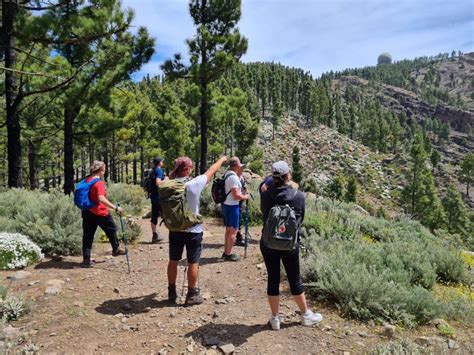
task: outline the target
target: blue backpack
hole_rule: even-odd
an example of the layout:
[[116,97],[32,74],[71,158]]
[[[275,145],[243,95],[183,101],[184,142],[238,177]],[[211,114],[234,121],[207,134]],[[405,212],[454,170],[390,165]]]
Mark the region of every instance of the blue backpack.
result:
[[92,201],[89,196],[90,189],[94,184],[100,180],[99,178],[95,178],[88,182],[84,179],[76,184],[75,188],[74,197],[74,202],[76,206],[82,210],[86,210],[91,208],[95,206],[96,202]]

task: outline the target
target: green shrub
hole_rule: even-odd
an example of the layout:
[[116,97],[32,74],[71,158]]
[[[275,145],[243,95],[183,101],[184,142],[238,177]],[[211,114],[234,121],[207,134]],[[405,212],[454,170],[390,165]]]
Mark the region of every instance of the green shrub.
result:
[[450,242],[436,237],[417,222],[404,218],[394,221],[390,221],[370,216],[359,211],[356,205],[326,200],[308,200],[306,206],[306,215],[303,227],[304,243],[306,251],[303,258],[302,271],[305,282],[312,284],[311,292],[335,302],[344,314],[363,320],[373,319],[381,322],[400,323],[406,326],[413,326],[424,323],[444,313],[444,305],[429,292],[438,281],[447,282],[465,282],[469,279],[461,255]]
[[[123,222],[126,235],[128,243],[132,244],[136,244],[140,239],[141,233],[142,235],[142,230],[139,224],[133,217],[122,217]],[[118,228],[118,236],[119,240],[122,240],[122,233],[120,221],[119,217],[115,215],[114,218],[116,224]],[[99,239],[102,242],[109,242],[109,241],[105,233],[101,229]]]
[[142,187],[137,185],[121,184],[110,184],[108,187],[108,198],[111,202],[115,204],[120,203],[120,205],[124,210],[124,214],[129,214],[138,215],[142,213],[144,208],[150,204],[147,200],[145,191]]
[[27,236],[34,242],[47,254],[55,253],[65,255],[72,255],[80,253],[81,249],[82,231],[82,223],[80,211],[73,203],[72,198],[58,192],[47,193],[36,191],[31,191],[19,189],[12,189],[0,194],[0,230],[8,232],[17,232]]
[[27,266],[40,261],[43,257],[41,250],[37,245],[29,240],[26,236],[16,233],[10,233],[0,232],[0,269],[6,270],[10,270],[19,268],[23,268]]
[[19,319],[21,316],[29,312],[30,308],[30,304],[26,302],[21,295],[17,295],[7,294],[4,298],[0,299],[0,317],[7,320],[7,321]]
[[369,354],[372,355],[399,355],[403,354],[418,355],[427,355],[433,353],[432,349],[421,346],[415,343],[408,339],[403,339],[385,344],[380,344],[371,350]]

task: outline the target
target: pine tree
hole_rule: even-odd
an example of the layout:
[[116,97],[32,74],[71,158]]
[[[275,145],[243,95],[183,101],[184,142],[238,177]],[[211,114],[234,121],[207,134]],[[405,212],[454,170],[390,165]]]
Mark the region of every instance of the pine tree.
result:
[[447,228],[450,233],[457,233],[463,235],[467,235],[469,227],[469,222],[466,208],[461,196],[454,185],[449,185],[446,196],[444,197],[442,201],[447,217]]
[[357,180],[355,176],[351,176],[348,181],[346,189],[345,197],[345,201],[357,203],[358,187]]
[[300,158],[300,150],[298,146],[294,146],[293,150],[292,159],[292,178],[296,183],[300,184],[302,180],[303,176],[302,165],[301,167]]
[[416,133],[414,139],[411,149],[412,166],[408,176],[408,182],[402,193],[402,198],[407,212],[413,217],[432,230],[442,228],[445,224],[445,213],[435,187],[433,177],[431,172],[426,165],[426,153],[424,150],[424,143],[421,135]]
[[[248,46],[247,41],[239,32],[236,26],[241,16],[241,0],[191,0],[189,5],[190,13],[197,27],[196,36],[186,42],[189,48],[191,65],[189,69],[192,79],[199,87],[201,96],[200,109],[200,136],[201,140],[200,155],[200,172],[204,173],[207,168],[208,138],[210,102],[210,90],[209,85],[219,79],[224,71],[232,67],[246,51]],[[168,60],[162,67],[166,76],[174,75],[179,65],[182,69],[179,59],[174,62]]]
[[461,163],[461,173],[460,171],[461,177],[461,181],[465,183],[466,185],[466,195],[469,196],[469,191],[470,185],[474,180],[474,153],[468,153],[463,159]]

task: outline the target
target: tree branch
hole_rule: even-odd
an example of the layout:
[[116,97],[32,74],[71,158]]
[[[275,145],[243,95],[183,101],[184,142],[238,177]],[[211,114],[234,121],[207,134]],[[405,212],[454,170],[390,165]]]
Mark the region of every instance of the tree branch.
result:
[[40,94],[48,92],[53,91],[67,85],[74,80],[76,76],[80,73],[83,67],[91,62],[95,58],[93,57],[87,61],[80,66],[73,74],[73,75],[66,80],[52,87],[47,88],[29,92],[21,94],[23,98],[26,97],[38,94]]
[[54,5],[52,4],[48,6],[38,6],[40,7],[29,6],[23,5],[29,2],[24,2],[23,4],[19,4],[19,6],[23,9],[31,11],[39,11],[48,10],[60,7],[67,4],[71,2],[71,0],[63,0]]

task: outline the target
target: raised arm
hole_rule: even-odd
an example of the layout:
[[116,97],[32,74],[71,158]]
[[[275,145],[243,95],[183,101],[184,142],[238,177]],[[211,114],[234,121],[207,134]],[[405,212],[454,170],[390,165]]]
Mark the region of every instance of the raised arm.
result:
[[213,177],[221,167],[223,163],[227,162],[227,158],[228,157],[224,156],[220,158],[203,174],[207,176],[207,182],[209,183],[212,179]]

